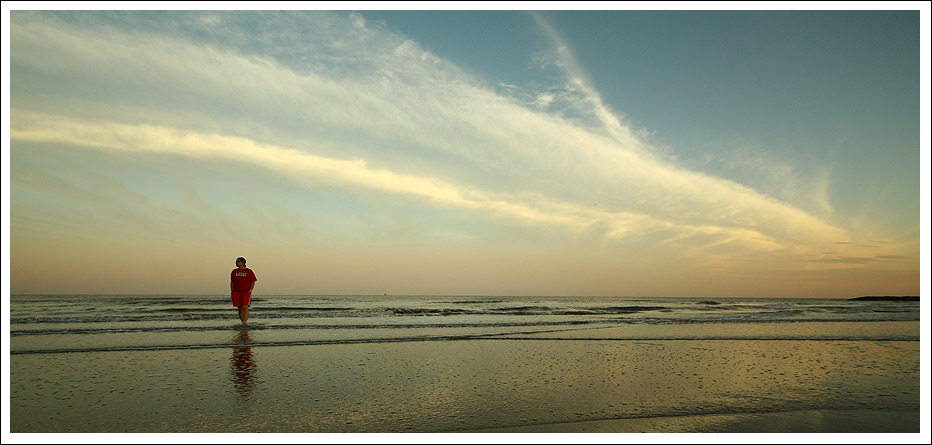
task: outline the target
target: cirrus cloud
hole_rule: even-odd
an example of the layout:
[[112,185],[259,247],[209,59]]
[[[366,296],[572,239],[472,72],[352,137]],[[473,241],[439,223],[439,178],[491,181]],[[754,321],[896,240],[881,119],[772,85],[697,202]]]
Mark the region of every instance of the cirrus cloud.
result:
[[[522,224],[562,227],[572,234],[594,234],[610,244],[649,236],[659,244],[688,243],[697,253],[708,247],[727,245],[753,250],[815,252],[826,245],[850,240],[850,233],[802,210],[743,185],[691,170],[653,155],[649,142],[603,103],[562,44],[555,59],[567,73],[575,116],[592,116],[590,123],[545,110],[558,97],[552,92],[539,94],[537,107],[498,91],[406,38],[386,31],[354,14],[266,14],[256,23],[247,23],[242,13],[174,14],[175,20],[156,28],[137,14],[81,23],[52,14],[21,14],[12,25],[12,140],[62,144],[106,150],[200,158],[243,159],[298,180],[311,177],[345,187],[403,196],[432,207],[465,209]],[[543,20],[538,21],[558,42],[558,34]]]

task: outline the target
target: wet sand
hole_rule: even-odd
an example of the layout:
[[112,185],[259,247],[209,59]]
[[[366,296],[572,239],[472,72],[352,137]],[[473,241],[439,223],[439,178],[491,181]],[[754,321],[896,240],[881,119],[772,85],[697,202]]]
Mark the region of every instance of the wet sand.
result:
[[[524,432],[829,432],[918,433],[920,429],[919,341],[816,339],[726,339],[721,326],[709,327],[709,338],[696,337],[702,327],[669,325],[502,335],[461,339],[385,339],[328,344],[278,345],[256,341],[266,333],[248,330],[223,332],[227,347],[11,354],[11,432],[253,432],[257,433]],[[917,322],[896,327],[917,333]],[[794,329],[793,323],[767,329]],[[635,332],[641,339],[624,338]]]
[[741,433],[745,434],[766,433],[791,434],[804,433],[833,433],[837,434],[918,431],[920,422],[920,412],[909,412],[874,410],[837,411],[833,410],[807,410],[772,413],[720,414],[628,419],[603,420],[496,428],[474,431],[478,433],[523,433],[527,434],[548,433],[649,433],[665,432],[686,433]]

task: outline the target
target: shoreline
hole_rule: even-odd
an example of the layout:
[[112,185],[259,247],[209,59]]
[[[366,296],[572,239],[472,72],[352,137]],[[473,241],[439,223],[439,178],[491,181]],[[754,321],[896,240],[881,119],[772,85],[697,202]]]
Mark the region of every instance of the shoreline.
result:
[[729,433],[752,434],[769,433],[786,434],[809,433],[919,433],[921,420],[920,411],[851,410],[830,410],[826,409],[774,412],[710,414],[617,419],[583,420],[572,422],[526,425],[481,429],[459,432],[480,434],[513,433],[535,434],[540,433],[606,433],[617,434],[640,433]]
[[[511,333],[508,338],[452,341],[430,340],[281,346],[264,344],[265,336],[279,333],[243,330],[221,333],[224,347],[193,349],[122,350],[17,354],[10,355],[10,426],[15,433],[83,432],[88,433],[319,433],[596,432],[775,431],[767,428],[824,419],[805,428],[812,432],[918,432],[919,394],[919,341],[761,339],[617,339],[621,328],[569,330],[552,339],[553,333]],[[704,327],[693,325],[631,326],[629,334],[696,335]],[[188,333],[157,334],[185,344]],[[799,334],[800,325],[768,326],[772,330],[792,329]],[[424,334],[444,335],[444,329],[425,328]],[[919,327],[915,323],[896,325],[908,332]],[[87,337],[87,341],[101,342],[105,335]],[[706,334],[714,334],[724,327],[712,326]],[[281,335],[309,335],[304,330]]]

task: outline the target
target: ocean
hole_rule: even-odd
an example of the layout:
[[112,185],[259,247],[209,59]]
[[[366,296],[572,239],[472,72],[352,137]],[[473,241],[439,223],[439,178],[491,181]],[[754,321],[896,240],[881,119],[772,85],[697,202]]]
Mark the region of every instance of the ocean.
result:
[[428,296],[253,296],[248,326],[242,326],[228,295],[12,295],[10,308],[11,432],[484,432],[507,431],[554,432],[919,432],[919,302],[830,299]]
[[[831,299],[536,297],[398,296],[255,296],[251,303],[249,328],[262,332],[264,345],[434,340],[460,340],[538,331],[556,332],[629,325],[714,324],[740,326],[727,337],[762,339],[760,331],[753,329],[754,324],[793,323],[795,327],[765,337],[770,339],[791,338],[918,341],[918,332],[911,333],[856,330],[843,334],[833,329],[823,331],[805,330],[806,323],[919,321],[919,301],[874,301]],[[65,351],[94,351],[165,348],[230,347],[225,331],[242,328],[228,296],[128,295],[15,295],[11,297],[11,334],[14,354]],[[392,331],[407,332],[407,336],[386,335]],[[321,330],[329,333],[323,340],[318,334]]]

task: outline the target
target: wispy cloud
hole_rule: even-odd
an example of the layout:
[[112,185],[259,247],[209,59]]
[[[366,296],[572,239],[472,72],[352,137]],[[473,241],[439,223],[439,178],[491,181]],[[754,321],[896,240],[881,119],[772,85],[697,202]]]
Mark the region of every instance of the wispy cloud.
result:
[[399,173],[369,167],[364,160],[345,160],[319,156],[294,149],[265,144],[246,138],[205,133],[153,125],[79,121],[72,118],[15,111],[11,136],[15,141],[51,143],[91,147],[99,149],[169,154],[204,159],[248,160],[251,165],[262,166],[300,180],[308,176],[338,185],[363,188],[386,193],[404,195],[436,205],[471,209],[534,224],[556,225],[577,232],[595,229],[602,230],[607,240],[662,231],[671,231],[667,243],[696,236],[718,236],[710,245],[733,243],[766,250],[781,248],[779,242],[758,231],[744,228],[676,223],[641,213],[605,210],[556,200],[542,194],[523,191],[523,196],[493,192],[432,178]]
[[552,41],[552,51],[551,56],[545,58],[549,63],[554,65],[565,73],[565,82],[563,94],[577,111],[595,118],[610,137],[630,150],[644,148],[644,143],[631,126],[623,124],[621,117],[605,103],[597,89],[592,85],[584,71],[579,64],[565,39],[549,20],[539,13],[531,13],[538,25]]
[[[199,26],[257,37],[252,44],[249,39],[195,41],[198,30],[182,27],[188,34],[171,34],[158,29],[132,30],[118,24],[77,26],[36,14],[14,22],[11,67],[14,77],[12,141],[28,141],[202,159],[246,160],[304,183],[308,178],[341,186],[407,197],[432,207],[464,209],[515,223],[565,228],[571,234],[594,234],[605,243],[650,238],[661,244],[685,243],[696,252],[724,245],[756,250],[815,250],[820,245],[848,241],[851,235],[811,214],[739,184],[693,171],[651,154],[650,144],[602,101],[564,44],[558,46],[559,62],[566,71],[574,108],[595,118],[596,128],[545,108],[559,97],[542,95],[536,108],[499,93],[412,41],[369,24],[357,15],[307,14],[278,23],[278,27],[242,24],[237,15],[213,13],[189,21]],[[539,20],[559,44],[559,34],[544,20]],[[47,89],[58,89],[56,101],[47,101]],[[266,51],[251,46],[275,45],[276,51]]]

